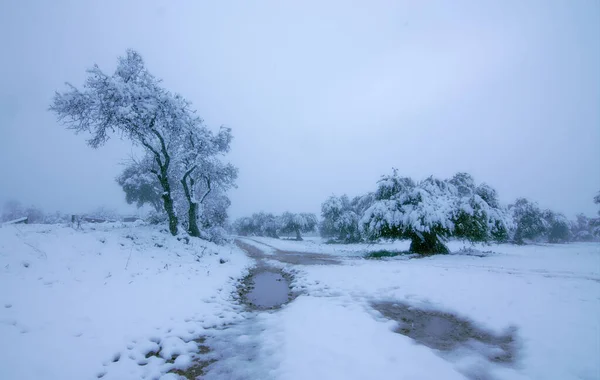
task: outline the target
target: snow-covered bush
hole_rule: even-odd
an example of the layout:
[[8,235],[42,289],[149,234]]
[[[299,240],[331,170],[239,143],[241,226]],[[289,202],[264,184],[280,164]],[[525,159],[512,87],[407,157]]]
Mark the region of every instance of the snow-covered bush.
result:
[[361,231],[367,239],[388,238],[405,238],[411,240],[410,251],[420,253],[444,253],[449,252],[443,241],[450,237],[482,242],[505,239],[511,224],[510,218],[505,210],[499,206],[495,191],[486,185],[476,186],[471,176],[465,173],[459,173],[449,180],[442,180],[431,177],[417,183],[406,177],[400,177],[395,169],[392,175],[385,176],[379,181],[373,205],[366,210],[360,221]]
[[147,216],[145,219],[149,224],[157,225],[165,223],[169,220],[165,212],[161,211],[151,211]]

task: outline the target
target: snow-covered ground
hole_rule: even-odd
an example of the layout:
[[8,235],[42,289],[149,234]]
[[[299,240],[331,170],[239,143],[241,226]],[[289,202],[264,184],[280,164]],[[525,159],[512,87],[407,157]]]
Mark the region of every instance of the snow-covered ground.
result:
[[[366,378],[389,379],[407,378],[432,379],[463,378],[462,374],[477,372],[494,379],[600,379],[600,244],[571,244],[519,247],[506,245],[487,247],[495,252],[488,257],[450,255],[408,260],[404,259],[376,261],[356,259],[334,266],[302,266],[294,284],[296,289],[305,293],[280,312],[269,316],[270,323],[264,338],[267,347],[280,358],[276,377],[284,379],[362,379]],[[391,332],[395,325],[369,306],[372,301],[394,301],[453,313],[471,320],[481,327],[499,333],[514,325],[517,329],[518,349],[515,365],[493,364],[473,353],[448,357],[434,350],[415,344],[410,338]]]
[[[404,257],[382,260],[366,260],[356,256],[375,250],[403,250],[409,247],[407,241],[367,247],[327,245],[314,238],[299,242],[259,238],[251,242],[272,255],[278,250],[346,256],[339,265],[309,265],[275,264],[294,274],[293,289],[301,295],[277,311],[247,312],[233,298],[236,281],[254,263],[233,246],[220,247],[194,239],[189,245],[151,227],[110,225],[77,231],[66,227],[17,225],[0,228],[0,379],[141,379],[157,379],[173,366],[183,368],[198,346],[194,339],[205,335],[217,361],[209,367],[208,379],[462,379],[475,373],[490,379],[600,379],[600,244],[536,245],[519,247],[508,245],[475,247],[487,252],[485,257],[458,254],[414,259]],[[517,346],[514,363],[496,363],[472,350],[441,353],[393,331],[398,325],[374,309],[371,302],[388,301],[455,314],[497,334],[516,330]],[[456,252],[466,244],[461,242],[450,242],[450,248]],[[159,356],[144,357],[159,346],[163,347]],[[181,354],[172,364],[165,360],[173,354]],[[171,373],[163,379],[178,378]]]
[[[0,228],[0,379],[98,379],[123,379],[157,378],[172,367],[185,364],[189,357],[186,353],[196,351],[196,343],[191,341],[213,326],[236,321],[243,317],[231,296],[237,280],[253,262],[233,246],[221,247],[194,239],[188,245],[153,227],[118,224],[86,225],[83,232],[66,227],[38,225],[13,225]],[[157,348],[161,344],[163,357],[144,358],[147,352]],[[183,354],[171,365],[163,358],[173,353]]]
[[277,239],[266,237],[260,237],[255,236],[251,237],[240,237],[243,241],[253,245],[265,251],[265,253],[272,253],[274,249],[291,252],[300,252],[326,254],[340,256],[363,256],[365,253],[382,250],[397,251],[407,251],[410,245],[410,241],[395,241],[383,242],[376,244],[326,244],[324,239],[317,237],[303,237],[304,241],[299,241],[284,239]]

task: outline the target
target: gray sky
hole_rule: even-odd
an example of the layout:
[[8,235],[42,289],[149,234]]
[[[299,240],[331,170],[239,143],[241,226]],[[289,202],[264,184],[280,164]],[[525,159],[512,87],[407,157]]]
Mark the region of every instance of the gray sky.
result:
[[319,212],[321,202],[332,193],[356,195],[374,189],[376,180],[394,167],[418,180],[432,174],[445,177],[464,170],[497,189],[504,203],[522,195],[572,217],[576,212],[596,213],[591,199],[600,188],[600,2],[592,0],[554,1],[295,1],[234,2],[164,1],[0,1],[0,159],[0,201],[13,198],[51,210],[71,212],[88,211],[102,205],[127,211],[123,193],[113,180],[132,149],[128,143],[114,139],[97,151],[85,146],[84,138],[64,129],[47,109],[55,90],[63,90],[65,80],[81,87],[87,69],[95,63],[110,73],[127,47],[140,51],[152,73],[163,80],[166,87],[189,98],[210,127],[231,126],[235,138],[229,158],[241,170],[237,189],[231,193],[233,218],[261,210],[280,212],[286,210]]

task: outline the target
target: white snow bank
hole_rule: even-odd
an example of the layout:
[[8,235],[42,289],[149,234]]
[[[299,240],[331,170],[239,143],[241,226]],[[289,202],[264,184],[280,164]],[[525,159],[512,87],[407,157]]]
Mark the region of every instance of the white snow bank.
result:
[[[35,225],[13,225],[0,229],[0,379],[91,379],[101,375],[103,379],[121,379],[157,378],[172,366],[181,366],[186,356],[171,365],[165,364],[165,356],[188,353],[195,351],[195,343],[188,340],[201,335],[204,329],[241,318],[230,300],[235,281],[252,262],[234,246],[222,247],[195,239],[186,244],[155,228],[117,224],[89,226],[83,231],[57,226]],[[158,347],[160,341],[162,349],[161,357],[153,356],[146,360],[144,355]],[[226,263],[220,265],[220,258],[227,259]]]

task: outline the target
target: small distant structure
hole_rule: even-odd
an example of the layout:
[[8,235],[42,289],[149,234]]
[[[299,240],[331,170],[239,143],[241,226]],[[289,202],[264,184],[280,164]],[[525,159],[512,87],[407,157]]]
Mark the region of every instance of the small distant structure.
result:
[[124,216],[122,219],[123,222],[135,222],[139,220],[141,220],[142,219],[136,216]]
[[89,216],[85,216],[81,218],[83,222],[92,223],[103,223],[107,221],[105,218]]
[[16,219],[2,223],[2,227],[3,226],[18,224],[28,224],[28,217],[23,217]]

